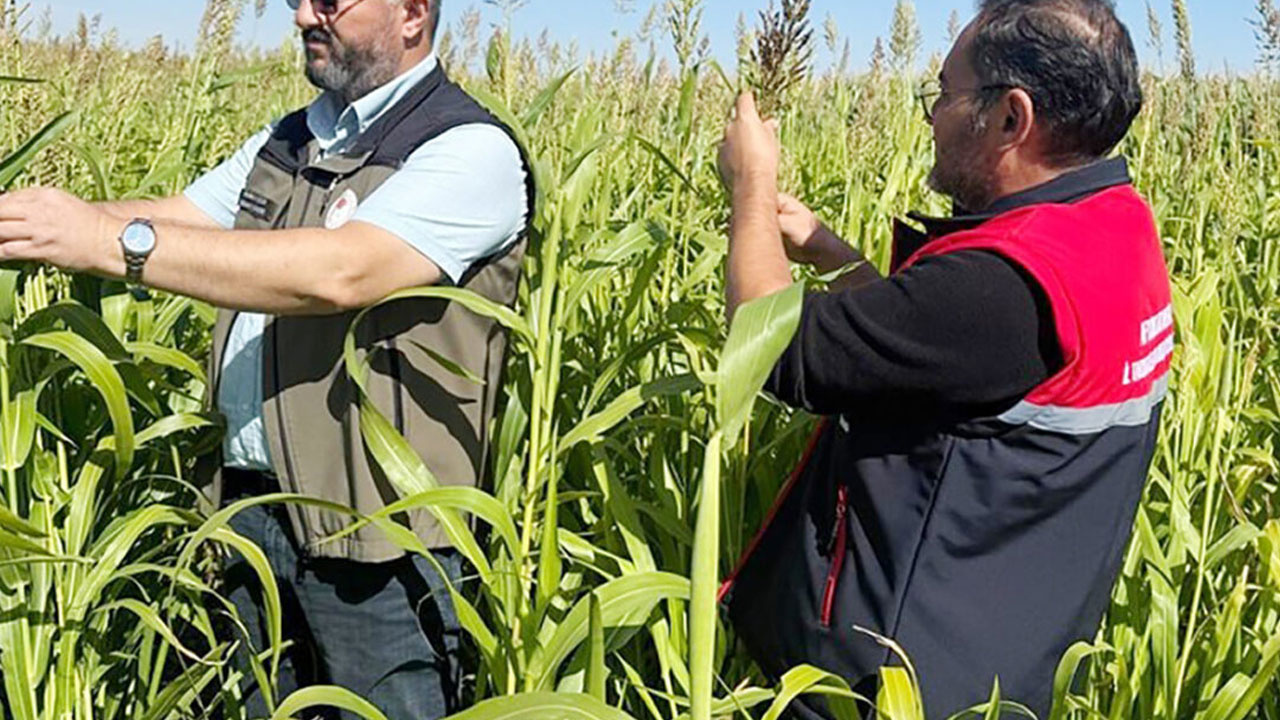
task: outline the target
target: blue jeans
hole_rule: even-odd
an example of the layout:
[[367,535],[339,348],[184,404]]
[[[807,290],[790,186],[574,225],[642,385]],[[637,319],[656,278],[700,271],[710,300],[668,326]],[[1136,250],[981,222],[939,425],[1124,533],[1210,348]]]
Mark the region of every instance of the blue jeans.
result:
[[[381,564],[300,556],[283,507],[258,505],[237,515],[230,524],[235,531],[256,543],[268,557],[282,596],[284,639],[293,643],[283,654],[279,675],[278,700],[300,687],[315,684],[335,685],[349,689],[373,703],[391,720],[433,720],[459,711],[461,672],[459,653],[460,628],[448,592],[434,567],[424,557],[408,556]],[[227,591],[249,633],[248,643],[256,654],[269,648],[259,579],[242,556],[234,553],[226,568]],[[267,717],[266,707],[254,677],[247,673],[243,687],[249,717]],[[455,584],[461,576],[462,562],[456,551],[444,550],[434,554]],[[322,717],[354,720],[355,715],[330,711]]]

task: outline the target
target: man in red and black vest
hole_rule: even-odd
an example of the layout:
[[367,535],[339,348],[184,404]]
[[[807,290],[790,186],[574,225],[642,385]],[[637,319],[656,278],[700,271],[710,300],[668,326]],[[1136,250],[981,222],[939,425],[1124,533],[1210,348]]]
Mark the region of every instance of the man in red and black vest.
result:
[[[808,295],[798,331],[774,370],[767,389],[784,402],[825,417],[807,456],[723,592],[728,611],[744,643],[771,676],[804,662],[836,672],[868,692],[891,653],[855,625],[893,638],[907,650],[919,672],[928,717],[943,717],[985,701],[997,676],[1003,696],[1047,715],[1056,663],[1074,641],[1093,639],[1109,601],[1153,454],[1173,343],[1169,282],[1150,208],[1133,189],[1124,159],[1108,157],[1141,109],[1139,74],[1131,38],[1107,0],[986,0],[945,61],[936,86],[919,92],[937,144],[930,186],[954,199],[958,212],[949,220],[912,216],[922,231],[899,223],[891,275],[882,277],[793,198],[777,194],[777,135],[747,95],[740,99],[721,151],[721,168],[734,199],[727,281],[729,309],[790,285],[789,258],[827,272],[854,265],[828,292]],[[821,702],[809,699],[795,709],[800,718],[826,717]]]

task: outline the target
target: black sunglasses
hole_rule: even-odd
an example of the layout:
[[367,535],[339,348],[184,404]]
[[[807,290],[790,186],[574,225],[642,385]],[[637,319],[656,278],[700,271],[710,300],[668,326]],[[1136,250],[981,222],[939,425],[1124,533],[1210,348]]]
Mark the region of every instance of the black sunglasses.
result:
[[[343,4],[343,0],[310,0],[315,13],[323,15],[333,15],[338,12],[339,6]],[[292,10],[296,11],[300,6],[302,0],[286,0],[288,7]],[[348,6],[353,5],[361,0],[354,0],[354,2],[347,3]]]

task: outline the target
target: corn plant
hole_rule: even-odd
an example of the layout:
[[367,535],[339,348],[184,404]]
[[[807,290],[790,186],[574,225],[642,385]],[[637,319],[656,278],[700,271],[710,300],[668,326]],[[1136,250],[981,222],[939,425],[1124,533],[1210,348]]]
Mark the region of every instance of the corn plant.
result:
[[[352,523],[377,523],[412,552],[422,549],[387,519],[398,509],[426,506],[443,519],[472,570],[452,591],[480,662],[467,720],[498,716],[603,718],[778,717],[795,698],[810,693],[904,720],[959,710],[922,707],[909,663],[883,670],[879,697],[854,698],[846,679],[804,666],[768,683],[707,601],[706,589],[735,563],[797,458],[814,420],[759,397],[740,361],[769,355],[724,326],[722,268],[728,210],[715,172],[713,152],[738,83],[706,57],[697,2],[679,2],[662,15],[682,51],[679,67],[666,67],[649,34],[620,40],[619,48],[563,65],[571,50],[552,43],[539,51],[504,38],[491,48],[492,69],[452,67],[450,72],[522,134],[542,187],[524,285],[514,310],[496,308],[444,287],[411,292],[447,297],[499,320],[512,350],[484,488],[436,487],[429,469],[374,412],[361,412],[366,439],[405,497],[399,507]],[[238,643],[234,616],[219,598],[213,562],[228,546],[257,557],[214,510],[189,486],[190,465],[217,433],[199,413],[199,362],[207,350],[208,308],[176,298],[133,299],[113,285],[29,267],[0,276],[4,509],[0,515],[3,703],[13,717],[193,717],[215,712],[238,718],[237,671],[224,661]],[[1054,681],[1054,718],[1280,718],[1277,666],[1280,584],[1280,461],[1280,84],[1265,74],[1232,78],[1143,78],[1147,105],[1124,144],[1139,189],[1153,204],[1174,282],[1179,340],[1156,460],[1109,613],[1098,634],[1065,653]],[[0,46],[0,83],[0,146],[27,156],[0,164],[0,185],[57,184],[94,200],[168,193],[230,153],[246,132],[307,101],[312,91],[297,71],[298,51],[210,50],[204,56],[124,50],[87,31],[85,41],[24,38]],[[910,64],[919,27],[900,19],[876,72],[854,77],[842,72],[810,73],[793,85],[782,121],[783,182],[882,269],[889,263],[889,217],[914,209],[945,213],[946,201],[926,191],[931,134],[912,106]],[[369,705],[335,688],[310,688],[270,702],[281,719],[325,703],[377,719]],[[971,717],[1018,712],[993,679]],[[269,688],[278,645],[248,669]],[[347,369],[360,379],[365,358],[352,347]]]

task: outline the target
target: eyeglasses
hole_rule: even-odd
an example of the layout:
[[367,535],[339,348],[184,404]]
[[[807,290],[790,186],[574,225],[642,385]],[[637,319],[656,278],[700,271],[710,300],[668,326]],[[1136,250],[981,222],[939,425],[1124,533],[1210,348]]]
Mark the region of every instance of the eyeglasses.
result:
[[[340,9],[344,12],[362,0],[310,0],[313,9],[318,15],[332,16],[338,14]],[[295,11],[300,7],[302,0],[286,0],[287,5],[291,10]]]
[[972,88],[950,89],[944,89],[939,81],[931,80],[923,83],[918,87],[915,93],[916,97],[920,102],[927,122],[931,124],[934,119],[934,112],[937,105],[944,97],[1002,89],[1013,89],[1018,86],[1007,84],[990,84]]

